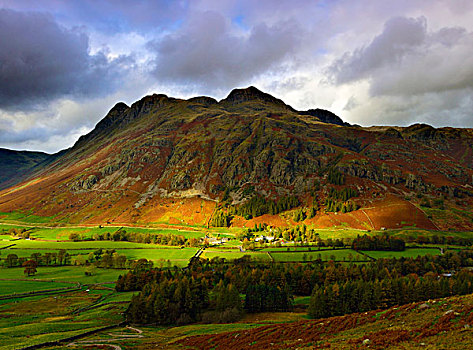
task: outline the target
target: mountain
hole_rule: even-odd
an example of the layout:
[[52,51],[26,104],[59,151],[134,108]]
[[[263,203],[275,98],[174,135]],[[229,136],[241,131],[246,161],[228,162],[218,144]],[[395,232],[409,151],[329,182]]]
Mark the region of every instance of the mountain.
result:
[[16,184],[22,181],[30,174],[40,167],[47,165],[49,161],[53,159],[55,155],[51,155],[41,152],[17,151],[0,148],[0,190]]
[[[0,191],[0,212],[21,211],[49,217],[64,223],[126,223],[208,224],[216,214],[232,215],[231,225],[253,226],[258,223],[285,226],[304,222],[319,227],[341,226],[367,229],[394,228],[406,226],[431,229],[442,228],[471,229],[473,225],[473,129],[435,128],[421,123],[408,127],[363,127],[350,125],[331,112],[319,109],[298,111],[276,98],[253,87],[236,89],[221,101],[202,96],[184,100],[157,94],[147,96],[129,106],[118,102],[90,133],[81,137],[73,147],[60,153],[48,165],[30,169],[28,181]],[[308,219],[311,207],[318,214]],[[244,209],[258,215],[243,215]],[[300,207],[288,212],[278,213],[293,207]]]

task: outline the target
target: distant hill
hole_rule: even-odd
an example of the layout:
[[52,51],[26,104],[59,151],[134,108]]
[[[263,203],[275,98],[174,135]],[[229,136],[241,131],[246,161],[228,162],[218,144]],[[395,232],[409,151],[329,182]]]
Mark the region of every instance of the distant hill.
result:
[[18,183],[23,180],[30,174],[40,165],[48,161],[52,156],[48,154],[40,152],[18,151],[11,150],[0,148],[0,189],[3,189]]
[[[276,98],[253,87],[236,89],[221,101],[203,96],[184,100],[156,94],[145,97],[129,106],[123,103],[116,104],[91,132],[81,137],[73,147],[51,158],[47,155],[35,154],[29,156],[31,166],[24,168],[29,181],[3,190],[0,194],[0,213],[15,210],[30,211],[38,215],[55,216],[55,220],[74,223],[155,223],[207,225],[219,211],[229,216],[229,224],[241,226],[253,226],[262,222],[272,225],[285,226],[305,223],[320,227],[343,226],[363,229],[398,228],[405,226],[465,230],[473,228],[473,129],[443,128],[437,129],[425,124],[417,124],[406,128],[382,126],[370,128],[350,125],[331,112],[319,109],[298,111]],[[297,217],[285,207],[275,212],[276,204],[289,197],[296,197],[300,213]],[[269,209],[244,218],[239,209],[245,203],[255,203]],[[3,174],[3,183],[14,184],[18,171],[13,170]],[[27,155],[11,154],[17,164]],[[317,214],[309,219],[312,207]]]

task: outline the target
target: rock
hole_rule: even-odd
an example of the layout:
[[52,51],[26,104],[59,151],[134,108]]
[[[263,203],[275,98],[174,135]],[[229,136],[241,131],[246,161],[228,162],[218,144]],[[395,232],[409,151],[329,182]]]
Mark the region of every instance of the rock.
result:
[[371,343],[370,339],[364,339],[362,343],[364,345],[369,345]]
[[424,303],[419,306],[419,310],[429,309],[430,307],[431,306],[427,303]]

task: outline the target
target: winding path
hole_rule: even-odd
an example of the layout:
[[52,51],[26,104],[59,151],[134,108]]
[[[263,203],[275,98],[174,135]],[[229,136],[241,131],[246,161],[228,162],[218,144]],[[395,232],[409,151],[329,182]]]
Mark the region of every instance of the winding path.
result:
[[136,334],[114,333],[107,333],[112,338],[108,339],[101,339],[83,340],[74,342],[67,344],[67,347],[73,347],[83,345],[106,346],[116,350],[122,350],[121,346],[114,344],[107,344],[113,342],[118,342],[122,340],[136,338],[143,338],[144,336],[142,330],[129,326],[125,327],[132,331],[136,332]]

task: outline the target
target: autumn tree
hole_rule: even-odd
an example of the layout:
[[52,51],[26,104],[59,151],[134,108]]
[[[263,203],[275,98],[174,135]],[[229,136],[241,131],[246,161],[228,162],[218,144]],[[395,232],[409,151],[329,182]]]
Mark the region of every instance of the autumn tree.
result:
[[23,267],[25,267],[24,272],[25,275],[30,276],[34,275],[37,271],[36,266],[37,268],[37,262],[34,260],[28,260],[23,263]]

